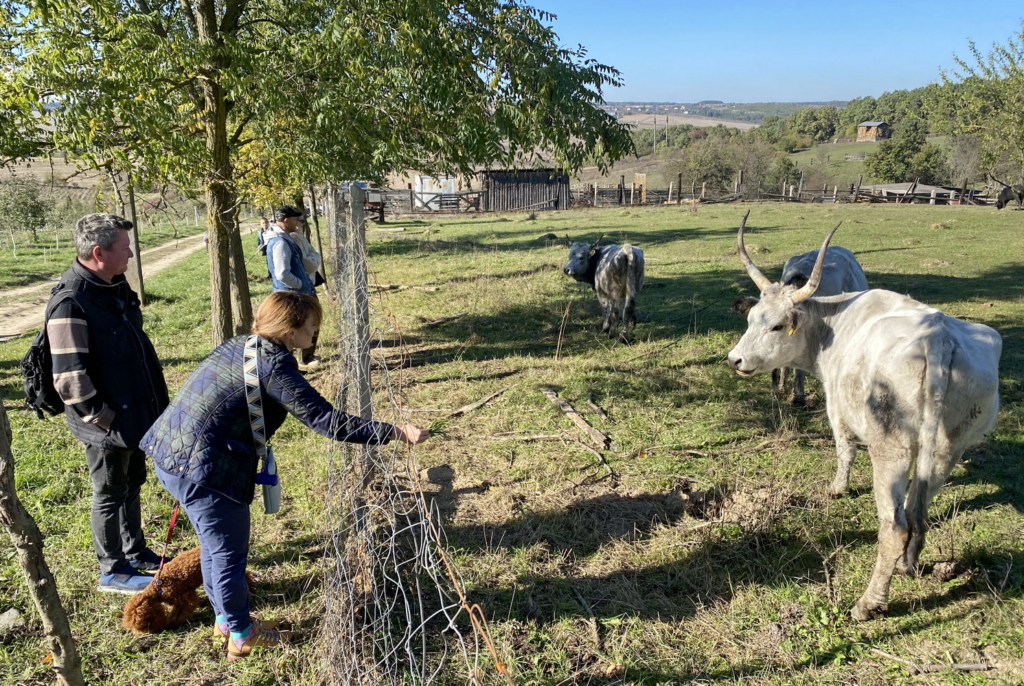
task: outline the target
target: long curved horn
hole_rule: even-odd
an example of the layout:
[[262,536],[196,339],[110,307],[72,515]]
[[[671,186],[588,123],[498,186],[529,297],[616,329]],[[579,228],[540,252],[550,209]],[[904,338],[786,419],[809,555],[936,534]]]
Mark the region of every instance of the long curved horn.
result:
[[740,259],[748,274],[759,290],[762,292],[773,283],[767,278],[763,274],[750,259],[745,249],[743,235],[746,221],[749,215],[749,209],[744,216],[738,231],[738,254]]
[[792,295],[791,299],[794,304],[802,302],[813,296],[819,285],[824,261],[828,246],[835,232],[841,225],[843,221],[839,221],[832,229],[826,237],[818,254],[813,270],[806,284]]

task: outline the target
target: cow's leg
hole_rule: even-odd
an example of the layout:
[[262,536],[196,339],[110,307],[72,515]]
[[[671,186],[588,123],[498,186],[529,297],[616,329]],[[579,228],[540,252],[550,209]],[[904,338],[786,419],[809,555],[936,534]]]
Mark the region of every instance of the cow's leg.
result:
[[616,300],[609,300],[608,315],[609,326],[607,332],[609,338],[614,338],[619,325],[620,313],[620,302]]
[[773,393],[781,397],[785,392],[786,381],[789,368],[783,367],[772,370],[772,385]]
[[887,611],[889,590],[895,566],[904,554],[909,536],[904,505],[907,479],[911,462],[910,450],[900,446],[888,444],[880,446],[869,446],[874,475],[874,491],[879,524],[878,548],[875,568],[868,587],[851,612],[854,619],[861,621],[880,615]]
[[927,527],[927,513],[930,503],[941,488],[963,452],[963,446],[958,446],[956,452],[950,452],[949,445],[944,445],[931,456],[919,455],[906,501],[906,513],[910,533],[910,537],[904,555],[896,567],[899,572],[916,576],[920,552],[924,546]]
[[636,322],[635,311],[635,299],[627,297],[624,303],[622,318],[623,331],[620,337],[623,342],[628,343],[631,341],[631,331]]
[[848,428],[842,420],[837,418],[838,412],[834,406],[826,400],[829,419],[837,450],[837,470],[830,488],[830,496],[835,497],[842,497],[849,493],[850,470],[857,451],[856,437]]
[[795,369],[794,372],[794,385],[793,394],[791,400],[791,404],[795,406],[806,406],[805,391],[805,386],[806,372]]
[[608,333],[611,326],[611,308],[612,304],[610,299],[603,296],[599,292],[598,298],[603,314],[602,333]]

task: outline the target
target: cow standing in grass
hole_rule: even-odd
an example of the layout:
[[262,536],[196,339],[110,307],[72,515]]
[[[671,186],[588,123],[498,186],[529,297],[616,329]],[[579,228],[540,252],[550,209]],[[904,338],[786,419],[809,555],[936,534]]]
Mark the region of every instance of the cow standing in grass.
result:
[[995,203],[995,207],[1000,210],[1012,203],[1016,203],[1019,208],[1024,200],[1024,185],[1012,186],[1006,185],[1000,192]]
[[604,315],[602,329],[610,338],[614,337],[620,321],[622,325],[620,340],[629,343],[632,328],[635,324],[635,302],[644,282],[644,256],[642,250],[629,244],[598,246],[600,240],[593,244],[575,242],[571,245],[567,264],[564,268],[564,273],[576,280],[590,284],[596,293]]
[[[824,262],[819,285],[814,294],[818,297],[836,295],[842,293],[864,291],[868,289],[867,279],[862,268],[851,251],[838,246],[830,246]],[[790,258],[785,262],[781,281],[785,285],[801,288],[808,282],[820,251],[814,250]],[[798,369],[794,373],[794,383],[791,403],[796,406],[805,406],[805,386],[806,372]],[[772,372],[773,386],[776,393],[780,396],[784,394],[789,370],[784,366]],[[759,299],[747,297],[736,301],[735,309],[744,316]]]
[[749,310],[747,331],[728,357],[730,366],[743,377],[789,365],[817,375],[825,389],[828,416],[838,449],[839,466],[832,492],[845,492],[857,439],[866,445],[872,462],[874,491],[879,523],[879,544],[875,569],[868,587],[851,612],[854,618],[862,621],[887,611],[889,587],[894,570],[914,574],[925,539],[927,508],[966,448],[983,440],[996,422],[998,407],[998,367],[1002,343],[999,333],[986,326],[961,321],[903,295],[879,289],[812,299],[818,287],[827,246],[838,225],[828,234],[808,282],[801,288],[768,281],[748,257],[742,240],[745,217],[738,234],[739,258],[761,292],[761,300]]

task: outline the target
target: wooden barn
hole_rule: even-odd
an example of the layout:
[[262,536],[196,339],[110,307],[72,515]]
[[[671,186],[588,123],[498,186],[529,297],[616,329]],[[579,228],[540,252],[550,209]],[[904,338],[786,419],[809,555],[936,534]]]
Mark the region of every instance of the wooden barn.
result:
[[490,170],[479,172],[483,197],[481,209],[485,211],[534,211],[568,209],[571,204],[569,175],[554,167],[545,169],[520,169]]
[[881,121],[866,121],[859,123],[857,131],[857,142],[873,142],[888,139],[891,134],[891,128],[888,123]]

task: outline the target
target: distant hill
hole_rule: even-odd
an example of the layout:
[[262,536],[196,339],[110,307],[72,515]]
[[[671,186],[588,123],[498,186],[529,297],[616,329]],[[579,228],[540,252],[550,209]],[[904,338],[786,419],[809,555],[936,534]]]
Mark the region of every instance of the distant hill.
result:
[[841,108],[846,107],[847,101],[743,103],[724,103],[716,101],[705,100],[697,103],[635,102],[610,102],[605,104],[604,109],[621,119],[634,115],[675,115],[719,119],[759,124],[768,116],[787,117],[799,110],[809,106],[817,107],[829,105]]

